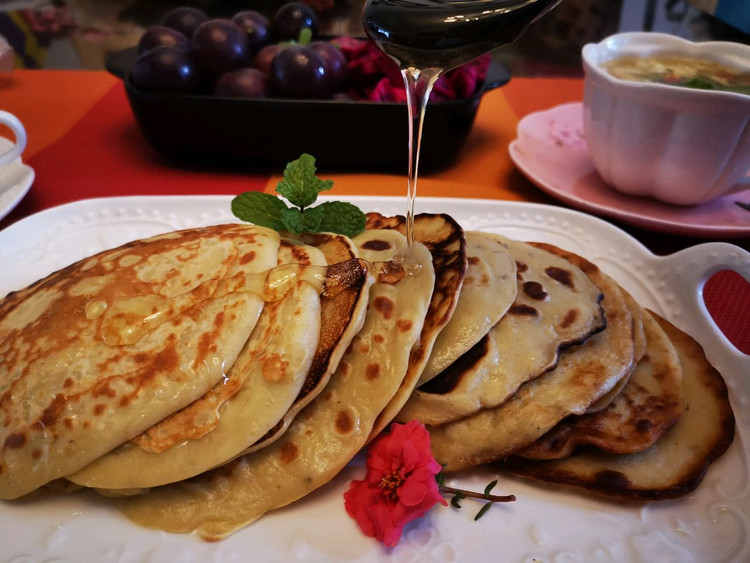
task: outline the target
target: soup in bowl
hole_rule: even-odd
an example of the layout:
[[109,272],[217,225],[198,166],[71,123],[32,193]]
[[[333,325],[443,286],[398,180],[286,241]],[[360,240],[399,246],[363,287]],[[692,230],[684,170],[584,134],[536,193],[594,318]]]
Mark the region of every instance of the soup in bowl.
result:
[[750,46],[727,42],[691,42],[678,37],[659,33],[634,32],[613,35],[599,43],[586,45],[582,51],[585,76],[584,99],[584,132],[587,145],[596,169],[606,182],[618,191],[631,195],[652,197],[671,204],[684,205],[698,204],[733,192],[749,188],[747,173],[750,168]]

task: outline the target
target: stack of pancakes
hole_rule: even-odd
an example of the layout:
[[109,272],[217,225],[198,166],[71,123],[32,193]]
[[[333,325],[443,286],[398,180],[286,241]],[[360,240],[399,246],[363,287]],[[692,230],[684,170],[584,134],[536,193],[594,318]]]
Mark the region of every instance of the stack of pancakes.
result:
[[367,230],[353,239],[328,233],[291,238],[253,225],[222,225],[176,232],[135,242],[86,258],[0,301],[0,499],[15,499],[45,485],[74,484],[112,496],[128,517],[142,525],[219,539],[276,508],[295,502],[327,482],[392,421],[422,420],[431,432],[434,457],[450,472],[492,462],[503,472],[579,487],[617,499],[670,499],[696,488],[710,463],[724,452],[734,437],[734,420],[724,383],[694,340],[638,304],[611,279],[586,260],[549,245],[519,242],[491,233],[466,232],[447,214],[418,215],[414,223],[415,244],[408,247],[404,218],[368,214]]
[[451,472],[490,462],[503,472],[584,489],[617,500],[652,500],[676,498],[697,488],[711,462],[723,453],[733,441],[735,423],[726,387],[720,374],[710,365],[697,342],[654,313],[640,307],[626,291],[589,261],[549,245],[514,241],[495,235],[480,233],[504,247],[516,261],[516,296],[507,313],[474,345],[414,391],[396,420],[420,419],[430,428],[434,456]]

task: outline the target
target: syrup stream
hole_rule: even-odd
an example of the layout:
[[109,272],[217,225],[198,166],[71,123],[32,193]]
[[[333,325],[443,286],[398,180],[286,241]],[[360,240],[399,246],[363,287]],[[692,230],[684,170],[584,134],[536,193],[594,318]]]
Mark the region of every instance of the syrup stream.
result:
[[401,70],[405,85],[407,98],[409,133],[408,151],[409,155],[407,189],[406,235],[409,249],[413,248],[414,238],[414,214],[418,175],[418,168],[423,126],[426,109],[430,94],[435,83],[444,69],[434,68],[418,69],[411,66]]

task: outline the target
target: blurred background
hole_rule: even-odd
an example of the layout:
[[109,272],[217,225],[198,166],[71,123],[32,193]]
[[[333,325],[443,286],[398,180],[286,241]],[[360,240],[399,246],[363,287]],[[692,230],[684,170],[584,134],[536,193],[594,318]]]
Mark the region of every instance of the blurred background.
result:
[[[195,6],[216,17],[229,16],[243,9],[254,9],[270,16],[286,0],[0,0],[0,48],[5,44],[4,56],[0,56],[0,68],[103,69],[108,54],[136,44],[146,28],[157,23],[166,12],[178,6]],[[495,58],[507,66],[514,75],[581,76],[580,50],[583,45],[617,32],[642,30],[668,33],[696,41],[723,40],[750,43],[750,0],[564,0],[555,10],[530,27],[518,42],[495,52]],[[364,0],[302,0],[317,10],[321,24],[321,32],[328,35],[363,36],[360,19]]]

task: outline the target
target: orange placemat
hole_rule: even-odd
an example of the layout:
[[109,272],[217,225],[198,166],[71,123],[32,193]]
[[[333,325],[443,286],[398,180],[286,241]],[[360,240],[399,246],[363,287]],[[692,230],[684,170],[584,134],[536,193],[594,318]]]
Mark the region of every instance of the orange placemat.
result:
[[24,154],[24,160],[28,160],[38,152],[64,136],[119,80],[107,73],[94,71],[17,70],[0,78],[0,109],[13,113],[23,122],[28,134],[28,144]]
[[[137,126],[130,108],[121,82],[116,80],[83,112],[75,112],[79,119],[73,123],[65,119],[68,129],[57,139],[51,134],[45,136],[46,146],[40,147],[24,160],[35,169],[36,179],[28,195],[0,226],[37,211],[65,203],[88,198],[133,195],[234,194],[242,191],[263,189],[267,182],[268,172],[205,170],[195,170],[177,167],[162,157],[148,145]],[[30,134],[40,129],[42,122],[36,118],[26,121]],[[85,106],[74,99],[69,104],[79,111]],[[58,126],[55,131],[60,132],[63,128]]]
[[[514,78],[504,87],[487,93],[482,98],[471,133],[451,166],[439,172],[420,174],[416,193],[422,196],[476,198],[525,201],[550,202],[549,198],[522,177],[509,157],[508,146],[515,137],[517,122],[527,113],[559,104],[582,99],[582,80],[561,78],[543,79]],[[336,193],[355,195],[361,194],[398,196],[406,194],[406,170],[401,174],[354,173],[344,174],[320,174],[335,181]],[[281,175],[275,174],[268,181],[266,191],[273,192]],[[424,119],[429,121],[429,105]]]

